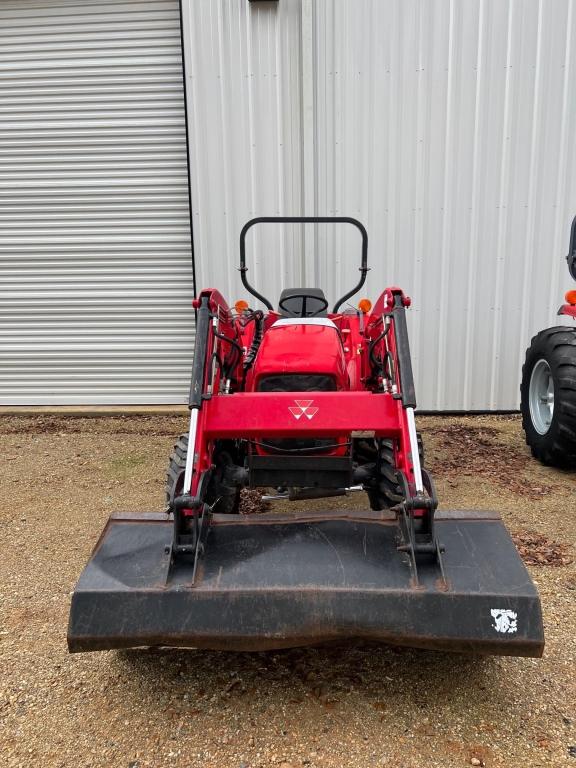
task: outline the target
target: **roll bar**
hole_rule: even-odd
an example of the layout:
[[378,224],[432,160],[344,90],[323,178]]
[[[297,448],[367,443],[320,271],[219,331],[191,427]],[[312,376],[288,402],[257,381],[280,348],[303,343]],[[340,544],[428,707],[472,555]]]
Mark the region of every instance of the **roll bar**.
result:
[[240,234],[240,270],[242,282],[246,289],[255,297],[267,306],[268,310],[273,310],[273,305],[250,285],[246,276],[248,269],[246,265],[245,240],[248,230],[254,225],[262,223],[345,223],[353,225],[360,231],[362,238],[361,263],[360,269],[361,273],[361,279],[355,287],[336,302],[333,308],[335,314],[341,305],[359,290],[364,284],[368,270],[367,262],[368,242],[367,232],[362,223],[352,217],[259,217],[249,220],[243,227]]

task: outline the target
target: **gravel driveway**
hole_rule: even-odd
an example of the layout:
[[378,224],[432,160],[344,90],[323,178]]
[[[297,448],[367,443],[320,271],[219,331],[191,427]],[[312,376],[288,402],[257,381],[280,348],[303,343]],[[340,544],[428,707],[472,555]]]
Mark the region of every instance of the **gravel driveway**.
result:
[[69,656],[64,643],[71,590],[111,510],[161,510],[166,459],[176,435],[186,427],[183,416],[92,418],[37,416],[0,418],[1,447],[0,670],[0,765],[8,767],[97,766],[128,768],[169,767],[344,766],[539,766],[576,765],[576,521],[574,498],[576,475],[541,467],[528,456],[517,417],[421,418],[427,464],[435,474],[442,507],[498,509],[518,542],[542,597],[547,644],[543,660],[467,657],[365,644],[250,654],[166,651],[107,652]]

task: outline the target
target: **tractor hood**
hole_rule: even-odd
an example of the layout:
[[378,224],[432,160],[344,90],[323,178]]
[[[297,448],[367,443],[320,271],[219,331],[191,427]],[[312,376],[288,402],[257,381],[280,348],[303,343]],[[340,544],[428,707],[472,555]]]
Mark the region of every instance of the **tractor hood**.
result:
[[261,379],[272,375],[295,374],[320,374],[333,377],[336,389],[348,389],[348,377],[343,347],[337,326],[328,318],[284,318],[275,322],[265,334],[256,357],[254,370],[256,389]]

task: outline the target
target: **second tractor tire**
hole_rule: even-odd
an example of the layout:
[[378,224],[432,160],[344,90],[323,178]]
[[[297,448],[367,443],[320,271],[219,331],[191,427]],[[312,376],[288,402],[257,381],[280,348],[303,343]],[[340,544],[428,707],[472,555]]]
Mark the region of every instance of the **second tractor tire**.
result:
[[522,422],[527,442],[534,457],[544,464],[561,468],[576,468],[576,328],[561,326],[543,330],[533,338],[527,352],[522,372],[521,393],[521,404]]

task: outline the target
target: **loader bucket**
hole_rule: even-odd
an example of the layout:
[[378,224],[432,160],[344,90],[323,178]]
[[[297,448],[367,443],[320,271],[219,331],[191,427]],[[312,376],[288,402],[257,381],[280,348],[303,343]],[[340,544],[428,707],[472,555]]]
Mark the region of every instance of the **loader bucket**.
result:
[[335,512],[323,513],[264,514],[255,516],[214,515],[194,582],[191,563],[171,557],[173,523],[166,514],[113,514],[79,580],[72,601],[67,644],[72,652],[143,646],[172,646],[251,651],[304,645],[345,638],[362,638],[428,649],[540,657],[544,643],[539,596],[498,514],[478,512],[437,512],[437,536],[444,548],[444,579],[434,559],[419,561],[416,574],[408,556],[397,549],[399,528],[391,512]]

